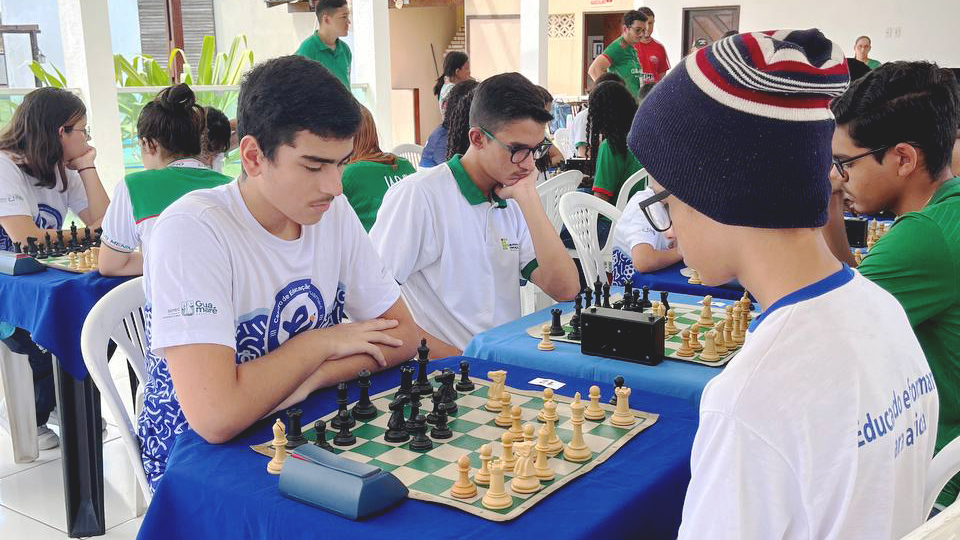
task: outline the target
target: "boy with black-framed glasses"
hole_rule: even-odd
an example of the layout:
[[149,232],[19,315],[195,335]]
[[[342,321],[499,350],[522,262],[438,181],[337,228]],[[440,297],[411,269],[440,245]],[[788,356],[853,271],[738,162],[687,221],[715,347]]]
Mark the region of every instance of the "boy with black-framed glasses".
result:
[[622,285],[631,280],[635,272],[654,272],[672,265],[682,260],[672,232],[669,212],[661,202],[669,193],[662,191],[658,193],[654,192],[655,181],[651,180],[651,185],[633,195],[628,202],[613,231],[612,270],[614,284]]
[[544,138],[544,127],[551,117],[536,86],[516,72],[489,77],[476,88],[470,111],[469,148],[463,156],[456,155],[447,162],[404,178],[387,191],[370,235],[378,252],[400,286],[417,323],[427,332],[432,354],[441,357],[459,353],[475,334],[520,317],[520,278],[531,280],[556,300],[571,300],[579,291],[579,277],[575,266],[545,214],[534,184],[538,173],[534,160],[543,156],[549,144]]

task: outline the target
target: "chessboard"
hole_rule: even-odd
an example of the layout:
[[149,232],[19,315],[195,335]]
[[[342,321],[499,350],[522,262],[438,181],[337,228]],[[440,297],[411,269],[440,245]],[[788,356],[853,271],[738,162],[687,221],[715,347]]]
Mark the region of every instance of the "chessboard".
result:
[[78,229],[72,221],[69,229],[50,231],[46,231],[43,240],[28,236],[26,247],[18,243],[14,243],[14,252],[26,254],[48,267],[74,273],[85,273],[97,270],[102,229],[98,228],[93,231],[89,228]]
[[[369,420],[357,420],[351,431],[357,440],[346,446],[331,446],[332,451],[343,457],[374,465],[395,475],[408,489],[410,498],[451,506],[491,521],[507,521],[515,518],[575,479],[604,462],[632,438],[655,423],[659,415],[629,409],[629,396],[624,401],[621,413],[632,415],[636,421],[631,426],[620,427],[612,423],[616,407],[606,403],[607,396],[600,400],[598,387],[593,401],[588,397],[576,403],[581,412],[580,403],[603,409],[603,421],[583,420],[580,428],[585,447],[586,461],[576,462],[565,459],[563,451],[545,460],[555,478],[541,481],[533,493],[518,493],[512,489],[513,468],[505,473],[506,507],[494,510],[485,506],[483,500],[491,486],[481,484],[478,477],[492,460],[504,457],[504,442],[512,439],[503,436],[511,429],[496,423],[498,413],[487,410],[488,392],[497,392],[496,383],[473,377],[474,390],[458,392],[456,412],[451,415],[447,424],[453,435],[445,439],[432,438],[432,448],[423,452],[410,449],[416,437],[401,443],[388,442],[385,438],[391,413],[389,407],[398,391],[398,387],[369,397],[376,410],[376,417]],[[555,432],[566,447],[575,436],[570,404],[575,400],[554,394],[549,388],[542,393],[514,389],[503,384],[500,388],[509,396],[510,410],[519,409],[520,419],[511,424],[512,429],[523,423],[529,434],[545,425],[538,418],[548,396],[556,406]],[[476,493],[466,498],[453,497],[451,489],[461,482],[463,455],[469,459],[469,478],[476,488]],[[264,456],[273,457],[274,451],[270,441],[250,448]],[[302,432],[309,444],[316,444],[317,432],[312,421]],[[329,424],[339,413],[334,411],[319,419]],[[324,429],[324,438],[336,444],[334,434]],[[426,414],[430,409],[429,400],[424,400],[421,414]],[[430,377],[432,388],[438,388],[435,371]],[[411,404],[406,404],[402,412],[406,417],[410,414]],[[521,433],[511,447],[525,440]],[[296,449],[288,450],[288,454],[297,457]],[[522,459],[511,450],[510,455]]]
[[86,273],[98,270],[99,247],[92,247],[80,252],[71,253],[61,256],[51,256],[37,261],[49,267],[73,273]]

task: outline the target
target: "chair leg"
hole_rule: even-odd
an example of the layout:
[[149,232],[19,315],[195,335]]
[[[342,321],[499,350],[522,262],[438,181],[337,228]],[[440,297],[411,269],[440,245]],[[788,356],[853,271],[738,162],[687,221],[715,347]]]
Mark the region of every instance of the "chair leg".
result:
[[6,401],[10,432],[13,445],[14,459],[15,463],[25,463],[34,461],[39,457],[33,377],[29,361],[25,355],[16,354],[0,342],[0,374],[3,380],[3,391]]

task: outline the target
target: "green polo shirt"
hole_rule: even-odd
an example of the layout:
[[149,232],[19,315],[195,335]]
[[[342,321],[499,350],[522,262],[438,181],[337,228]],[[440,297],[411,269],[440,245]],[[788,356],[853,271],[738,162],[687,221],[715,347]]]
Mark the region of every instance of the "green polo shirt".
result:
[[869,59],[866,63],[867,67],[872,70],[873,69],[875,69],[881,65],[882,65],[882,63],[874,59]]
[[416,172],[414,166],[404,158],[397,157],[394,165],[363,161],[350,164],[345,167],[342,174],[343,193],[361,221],[366,231],[370,230],[375,223],[377,214],[387,189],[405,176]]
[[[938,388],[940,408],[936,448],[937,452],[960,434],[960,176],[945,182],[922,210],[904,214],[897,219],[889,232],[874,245],[859,267],[861,273],[895,296],[904,308],[929,363]],[[950,505],[960,492],[960,475],[951,480],[937,502]]]
[[315,60],[323,65],[349,89],[350,85],[350,74],[352,59],[352,53],[347,44],[338,38],[334,49],[330,49],[315,32],[311,36],[304,40],[295,54]]
[[625,82],[626,86],[632,95],[636,98],[642,84],[643,72],[638,59],[636,49],[631,45],[625,42],[621,36],[615,40],[604,50],[603,55],[607,57],[611,64],[607,71],[612,72],[620,76]]
[[[593,191],[610,197],[611,204],[615,203],[622,185],[631,175],[643,168],[630,150],[623,154],[616,152],[605,140],[600,143],[597,153]],[[638,183],[633,189],[633,193],[644,188],[643,183]]]

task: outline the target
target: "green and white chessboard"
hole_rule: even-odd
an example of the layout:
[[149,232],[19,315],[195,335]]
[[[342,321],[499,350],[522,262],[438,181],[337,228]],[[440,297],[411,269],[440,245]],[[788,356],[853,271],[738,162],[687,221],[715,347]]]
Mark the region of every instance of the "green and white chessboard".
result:
[[[702,307],[685,304],[674,304],[669,304],[676,314],[675,325],[679,331],[674,335],[665,337],[665,356],[674,360],[691,362],[714,367],[725,366],[736,354],[738,350],[733,350],[716,361],[706,361],[701,359],[698,351],[691,357],[681,357],[676,355],[683,342],[680,334],[684,329],[688,329],[699,320]],[[580,340],[572,340],[566,337],[572,330],[570,323],[574,311],[561,315],[561,322],[565,332],[565,336],[551,336],[551,341],[570,343],[580,345]],[[725,318],[725,309],[715,304],[712,307],[712,317],[715,324]],[[528,335],[539,340],[542,338],[542,324],[527,328]],[[701,325],[698,335],[700,344],[703,345],[705,341],[704,335],[712,329]],[[550,325],[551,321],[547,320],[545,324]],[[752,316],[757,317],[756,312]]]
[[[358,438],[355,444],[343,447],[334,446],[335,452],[350,459],[374,465],[392,473],[408,487],[411,498],[452,506],[492,521],[507,521],[515,518],[577,477],[586,473],[605,461],[633,437],[655,423],[659,415],[632,410],[638,422],[630,428],[615,427],[609,421],[615,408],[605,403],[609,396],[603,396],[601,406],[607,414],[604,422],[586,420],[582,428],[586,444],[593,452],[593,458],[583,463],[566,462],[561,454],[547,461],[555,474],[555,480],[542,483],[541,490],[531,494],[517,494],[510,489],[511,472],[506,473],[505,483],[507,492],[513,499],[513,505],[502,510],[489,510],[480,503],[488,487],[477,485],[478,493],[471,499],[455,499],[450,494],[450,489],[458,477],[457,460],[466,453],[471,461],[471,480],[481,465],[479,450],[482,445],[491,444],[494,458],[502,456],[501,436],[507,429],[494,424],[497,413],[484,409],[489,381],[473,378],[476,389],[468,394],[461,393],[457,402],[458,410],[448,422],[454,437],[444,440],[433,439],[434,449],[422,453],[409,450],[409,443],[389,443],[383,439],[390,413],[388,407],[397,388],[370,397],[378,411],[378,417],[367,421],[358,421],[352,432]],[[505,387],[505,391],[511,394],[511,405],[521,406],[523,423],[537,423],[536,417],[543,404],[542,394]],[[558,407],[557,435],[565,444],[573,438],[569,404],[572,399],[555,394]],[[251,448],[264,456],[272,457],[273,450],[269,441]],[[311,444],[317,439],[312,420],[304,425],[304,434]],[[421,412],[426,416],[432,406],[429,400],[422,400]],[[336,414],[334,411],[322,417],[329,424]],[[328,428],[327,438],[331,443],[335,433]],[[581,399],[586,405],[590,399]],[[409,404],[406,413],[409,417]]]
[[[58,256],[56,257],[50,257],[43,259],[38,259],[39,262],[49,267],[73,273],[77,273],[81,274],[96,271],[98,270],[96,261],[94,261],[94,266],[85,270],[71,269],[70,266],[70,259],[66,256]],[[80,256],[80,252],[76,255]]]

